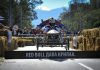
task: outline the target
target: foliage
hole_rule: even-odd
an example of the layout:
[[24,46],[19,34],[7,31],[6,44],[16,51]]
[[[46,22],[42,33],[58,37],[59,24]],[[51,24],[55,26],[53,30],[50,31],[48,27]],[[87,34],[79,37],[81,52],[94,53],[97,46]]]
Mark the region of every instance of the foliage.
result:
[[96,10],[89,11],[86,15],[85,13],[85,20],[87,20],[87,23],[86,24],[88,28],[100,27],[100,9],[96,9]]
[[1,22],[5,25],[7,25],[8,17],[8,1],[6,0],[0,0],[0,16],[4,17],[6,19],[4,21],[0,21]]
[[78,7],[78,10],[73,12],[73,11],[70,12],[69,10],[69,12],[64,10],[64,12],[60,14],[60,17],[62,21],[62,23],[66,25],[67,26],[67,30],[70,31],[77,32],[83,29],[86,29],[91,28],[100,27],[100,9],[93,9],[87,10],[89,9],[85,10],[81,7]]
[[16,24],[23,28],[23,27],[27,26],[28,27],[32,27],[31,21],[35,19],[37,19],[37,14],[34,10],[37,5],[38,7],[38,5],[43,3],[42,0],[4,0],[0,0],[0,4],[1,2],[0,7],[0,16],[2,16],[6,19],[2,22],[4,23],[2,24],[9,25],[9,21],[8,23],[9,19],[9,15],[8,17],[9,11],[9,9],[10,5],[9,7],[10,1],[12,1],[12,2],[11,6],[12,5],[11,7],[12,11],[11,9],[12,14],[11,12],[12,18],[12,20],[13,24],[11,25],[15,25]]

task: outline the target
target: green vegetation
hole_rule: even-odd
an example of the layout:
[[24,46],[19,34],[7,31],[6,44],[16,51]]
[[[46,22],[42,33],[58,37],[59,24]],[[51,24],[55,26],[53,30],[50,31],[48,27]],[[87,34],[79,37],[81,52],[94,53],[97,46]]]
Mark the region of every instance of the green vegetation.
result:
[[[81,30],[86,29],[100,27],[100,9],[98,8],[94,9],[89,6],[91,5],[88,5],[89,9],[87,9],[83,7],[76,5],[78,6],[76,10],[73,11],[73,9],[69,12],[66,10],[65,9],[63,13],[61,13],[60,17],[62,21],[62,23],[64,23],[67,27],[68,31],[76,32]],[[85,4],[84,4],[84,5],[88,6]]]
[[[35,19],[37,19],[37,15],[35,11],[34,10],[37,5],[38,7],[38,5],[43,3],[42,0],[0,0],[0,16],[2,16],[6,19],[3,21],[2,21],[4,25],[7,25],[12,26],[16,24],[23,28],[23,27],[27,26],[28,27],[32,27],[31,21]],[[9,25],[9,10],[11,13],[10,17],[11,15],[12,17],[11,16],[12,23],[11,25]]]

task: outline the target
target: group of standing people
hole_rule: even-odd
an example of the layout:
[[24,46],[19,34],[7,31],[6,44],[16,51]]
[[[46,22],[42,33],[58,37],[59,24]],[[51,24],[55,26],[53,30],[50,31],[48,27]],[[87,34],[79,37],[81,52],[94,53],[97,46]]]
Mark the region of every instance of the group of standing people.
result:
[[12,31],[12,33],[15,37],[16,36],[20,34],[34,34],[34,35],[38,34],[42,34],[42,30],[39,29],[35,29],[24,27],[24,29],[21,29],[17,26],[19,25],[14,25]]

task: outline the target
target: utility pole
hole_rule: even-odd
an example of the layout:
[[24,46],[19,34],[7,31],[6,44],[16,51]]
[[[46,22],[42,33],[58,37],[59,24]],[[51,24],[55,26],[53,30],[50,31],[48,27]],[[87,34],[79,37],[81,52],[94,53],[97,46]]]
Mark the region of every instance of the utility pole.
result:
[[23,16],[22,13],[22,6],[20,4],[21,11],[21,15],[20,13],[21,17],[20,19],[21,25],[21,30],[22,28],[22,19],[23,21],[22,16]]
[[12,26],[13,22],[12,24],[13,20],[12,15],[13,17],[12,12],[12,8],[13,0],[9,0],[9,8],[8,17],[9,15],[8,21],[8,25],[11,26]]
[[23,21],[23,16],[22,18],[23,14],[21,2],[21,0],[15,0],[17,3],[19,7],[20,11],[20,27],[22,30],[22,21],[23,23],[22,19]]

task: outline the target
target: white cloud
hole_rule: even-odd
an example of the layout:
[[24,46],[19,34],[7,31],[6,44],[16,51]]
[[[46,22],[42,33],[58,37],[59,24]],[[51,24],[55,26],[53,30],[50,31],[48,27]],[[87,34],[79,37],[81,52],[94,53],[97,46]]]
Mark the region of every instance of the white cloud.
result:
[[34,9],[46,10],[44,11],[50,11],[50,9],[46,6],[38,6]]

